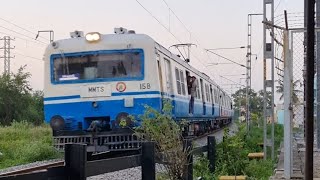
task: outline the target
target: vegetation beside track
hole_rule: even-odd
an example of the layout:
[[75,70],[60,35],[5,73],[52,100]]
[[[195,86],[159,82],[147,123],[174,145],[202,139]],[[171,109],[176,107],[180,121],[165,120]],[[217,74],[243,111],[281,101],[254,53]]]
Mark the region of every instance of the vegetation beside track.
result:
[[30,163],[32,162],[53,159],[57,158],[61,158],[63,155],[55,150],[52,145],[52,135],[50,127],[46,125],[35,126],[29,123],[22,121],[24,122],[13,122],[11,126],[0,126],[0,153],[1,151],[0,160],[0,169],[12,166]]
[[25,72],[25,65],[24,67],[19,68],[17,73],[4,74],[0,74],[0,125],[5,126],[9,126],[13,121],[17,122],[26,121],[35,125],[40,125],[44,122],[43,103],[43,91],[34,91],[31,87],[29,80],[31,76],[30,72]]
[[[208,163],[206,158],[200,158],[200,160],[195,163],[194,168],[194,177],[202,177],[207,180],[216,179],[220,176],[225,175],[245,175],[251,179],[269,179],[273,172],[275,164],[277,160],[272,161],[269,154],[267,160],[249,160],[247,156],[248,153],[257,152],[261,152],[264,150],[257,144],[263,142],[263,129],[254,124],[248,134],[246,133],[245,124],[239,124],[239,130],[234,136],[230,136],[227,128],[225,129],[223,141],[217,145],[216,154],[217,159],[215,173],[210,173],[208,167]],[[281,125],[275,124],[275,153],[279,149],[280,143],[283,138],[283,126]],[[268,125],[268,130],[271,131],[271,125]],[[267,150],[270,152],[270,149]]]

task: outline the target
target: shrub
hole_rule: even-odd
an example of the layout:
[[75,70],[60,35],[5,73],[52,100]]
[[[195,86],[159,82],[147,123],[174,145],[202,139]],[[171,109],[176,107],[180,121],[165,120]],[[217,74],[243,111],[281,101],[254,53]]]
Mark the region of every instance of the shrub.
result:
[[27,120],[27,121],[37,125],[42,124],[44,119],[43,108],[43,95],[42,91],[34,91],[33,92],[28,80],[31,76],[31,74],[27,72],[24,72],[25,66],[20,68],[16,74],[13,73],[9,74],[4,74],[0,75],[0,125],[10,125],[14,120],[19,121]]
[[263,179],[268,180],[271,175],[272,175],[273,171],[273,164],[274,164],[272,160],[268,159],[269,160],[251,160],[246,167],[245,170],[246,175],[251,178],[256,179]]
[[163,154],[163,161],[167,162],[164,166],[167,174],[163,176],[173,180],[182,179],[183,174],[187,160],[188,151],[183,148],[182,133],[180,125],[175,122],[172,118],[172,106],[170,101],[165,101],[163,104],[163,109],[161,113],[157,111],[148,106],[145,107],[146,109],[144,114],[140,118],[142,121],[141,126],[135,129],[135,134],[139,137],[145,140],[150,141],[154,141],[156,144],[156,151]]

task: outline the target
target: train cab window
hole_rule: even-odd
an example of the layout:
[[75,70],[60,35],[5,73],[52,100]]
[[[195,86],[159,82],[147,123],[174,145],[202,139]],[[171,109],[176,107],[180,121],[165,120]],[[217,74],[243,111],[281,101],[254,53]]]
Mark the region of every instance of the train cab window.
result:
[[66,81],[88,80],[105,79],[122,78],[126,79],[139,78],[143,78],[142,60],[143,56],[142,51],[104,51],[100,52],[94,52],[79,54],[75,53],[55,55],[52,55],[53,66],[52,67],[53,81],[57,82]]

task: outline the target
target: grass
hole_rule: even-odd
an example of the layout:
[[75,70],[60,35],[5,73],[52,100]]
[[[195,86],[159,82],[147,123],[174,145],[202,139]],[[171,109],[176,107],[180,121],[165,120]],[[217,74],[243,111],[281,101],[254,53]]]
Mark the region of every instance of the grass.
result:
[[[195,177],[203,176],[205,180],[212,179],[217,179],[221,175],[246,175],[250,179],[259,179],[267,180],[272,175],[276,161],[272,161],[270,158],[270,151],[267,160],[249,160],[247,156],[248,152],[263,152],[262,148],[257,145],[263,141],[263,129],[256,126],[253,126],[248,134],[245,133],[245,129],[243,124],[239,124],[239,130],[234,136],[230,136],[225,133],[225,141],[218,144],[216,148],[217,153],[216,156],[216,170],[214,174],[209,172],[208,167],[208,162],[205,158],[201,158],[200,161],[196,162],[194,166],[194,173]],[[276,153],[283,138],[283,126],[281,125],[275,124],[275,151]],[[268,131],[272,130],[271,129],[271,125],[268,125]]]
[[10,126],[0,127],[0,151],[3,155],[0,155],[0,169],[23,164],[50,159],[61,158],[62,154],[58,153],[52,146],[52,135],[50,127],[46,125],[34,126],[26,122],[15,122]]

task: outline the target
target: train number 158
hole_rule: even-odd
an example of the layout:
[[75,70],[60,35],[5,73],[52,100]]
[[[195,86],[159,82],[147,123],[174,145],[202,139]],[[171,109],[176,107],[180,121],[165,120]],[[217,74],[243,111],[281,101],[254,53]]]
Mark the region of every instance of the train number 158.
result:
[[151,87],[150,83],[141,83],[140,85],[140,89],[150,89]]

